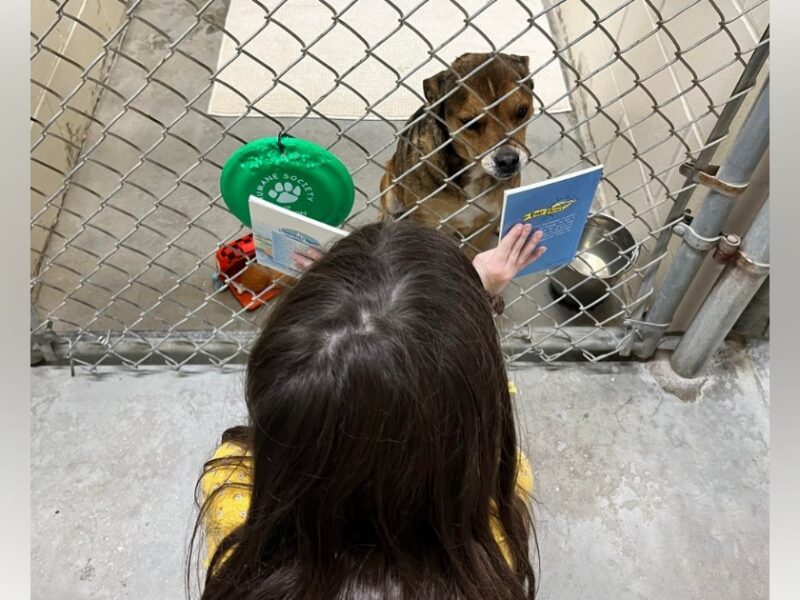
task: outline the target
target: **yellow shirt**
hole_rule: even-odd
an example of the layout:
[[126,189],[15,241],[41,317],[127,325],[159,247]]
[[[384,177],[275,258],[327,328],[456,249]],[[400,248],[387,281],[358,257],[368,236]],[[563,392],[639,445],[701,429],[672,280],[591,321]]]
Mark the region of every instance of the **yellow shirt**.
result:
[[[207,508],[204,518],[207,550],[206,567],[221,541],[235,529],[244,523],[251,499],[252,474],[252,455],[240,445],[232,442],[227,442],[220,445],[209,462],[201,479],[201,488],[203,501],[219,489]],[[517,492],[527,502],[533,489],[533,478],[529,463],[523,454],[518,452]],[[495,516],[491,516],[491,527],[495,537],[506,559],[510,562],[508,551],[500,524]],[[512,383],[508,385],[513,394],[516,391]]]

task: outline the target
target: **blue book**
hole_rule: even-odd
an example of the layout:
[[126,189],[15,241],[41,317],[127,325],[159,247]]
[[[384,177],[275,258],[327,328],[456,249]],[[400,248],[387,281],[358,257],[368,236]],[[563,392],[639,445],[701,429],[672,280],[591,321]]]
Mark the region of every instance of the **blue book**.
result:
[[543,230],[541,245],[548,247],[546,253],[535,262],[518,273],[516,278],[544,270],[558,267],[570,262],[575,258],[579,244],[604,167],[600,165],[588,169],[526,186],[505,191],[500,231],[503,238],[516,223],[530,223],[534,230]]

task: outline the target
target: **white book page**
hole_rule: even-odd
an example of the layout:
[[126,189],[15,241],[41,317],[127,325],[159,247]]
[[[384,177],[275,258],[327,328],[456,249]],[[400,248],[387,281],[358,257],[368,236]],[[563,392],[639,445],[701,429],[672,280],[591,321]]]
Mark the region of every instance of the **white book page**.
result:
[[300,276],[300,271],[296,269],[292,257],[294,253],[305,254],[309,248],[324,250],[336,241],[348,235],[347,231],[322,223],[268,202],[254,196],[250,196],[249,203],[252,227],[256,251],[257,263],[294,277]]

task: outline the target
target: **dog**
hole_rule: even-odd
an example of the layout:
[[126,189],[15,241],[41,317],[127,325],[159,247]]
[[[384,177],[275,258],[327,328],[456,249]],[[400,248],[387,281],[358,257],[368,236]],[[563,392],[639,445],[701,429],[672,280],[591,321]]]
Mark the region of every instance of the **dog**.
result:
[[533,112],[533,85],[530,78],[529,57],[507,54],[467,53],[456,59],[449,68],[423,81],[423,90],[427,104],[419,108],[406,123],[407,130],[399,139],[394,155],[388,160],[380,184],[383,219],[407,218],[435,228],[442,228],[461,242],[466,242],[465,251],[468,255],[486,249],[495,234],[502,207],[504,190],[519,186],[522,168],[531,157],[525,144],[526,126]]

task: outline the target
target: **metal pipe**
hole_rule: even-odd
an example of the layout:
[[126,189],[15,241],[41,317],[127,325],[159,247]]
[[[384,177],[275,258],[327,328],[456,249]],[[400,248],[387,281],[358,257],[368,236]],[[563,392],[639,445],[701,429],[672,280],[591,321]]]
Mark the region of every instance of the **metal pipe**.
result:
[[[618,352],[631,332],[625,326],[604,326],[600,328],[592,326],[570,326],[556,329],[543,327],[533,328],[530,338],[510,338],[503,340],[502,347],[505,354],[513,359],[509,362],[540,362],[545,360],[541,355],[558,355],[560,361],[580,359],[584,357],[584,352],[599,356],[615,353],[604,360],[629,360]],[[676,337],[664,337],[659,344],[659,349],[675,349]],[[634,341],[632,347],[637,349],[639,341]],[[534,343],[530,340],[542,340]]]
[[697,239],[718,237],[735,204],[735,198],[729,191],[731,186],[740,188],[746,186],[769,144],[769,79],[766,80],[757,99],[745,120],[723,164],[715,175],[717,179],[727,184],[720,189],[712,188],[708,193],[697,215],[690,224],[695,236],[685,233],[681,244],[651,307],[644,318],[645,323],[640,332],[642,343],[634,352],[641,358],[649,358],[653,354],[704,260],[710,247],[695,243]]
[[[225,332],[225,339],[216,339],[208,332],[181,332],[180,338],[168,339],[156,332],[141,332],[134,338],[123,339],[99,336],[95,341],[85,339],[87,334],[50,334],[43,345],[48,353],[39,361],[51,365],[85,364],[89,367],[102,361],[103,365],[118,365],[124,362],[129,366],[136,364],[145,365],[168,362],[163,357],[167,357],[176,364],[241,364],[247,361],[247,350],[255,340],[257,333],[250,331],[234,332]],[[519,361],[540,360],[539,353],[554,355],[568,352],[561,361],[582,356],[582,350],[599,355],[614,351],[630,332],[627,328],[620,326],[610,326],[600,329],[590,326],[569,326],[559,328],[539,327],[531,329],[530,338],[509,338],[503,341],[503,350],[510,356],[522,355]],[[667,347],[675,342],[666,338],[660,346]],[[113,344],[114,354],[109,356],[109,348]],[[534,345],[531,340],[542,340]]]
[[713,353],[719,346],[757,292],[768,275],[769,247],[769,212],[767,200],[762,206],[743,240],[737,260],[725,270],[679,343],[671,359],[672,368],[678,375],[688,378],[696,377],[704,368]]
[[570,326],[558,328],[540,327],[531,328],[530,334],[523,337],[514,337],[510,336],[502,341],[503,350],[509,357],[516,357],[513,361],[539,360],[540,354],[553,355],[564,353],[570,354],[585,351],[594,354],[604,354],[615,350],[620,344],[620,340],[624,339],[626,332],[623,327],[615,326],[599,328],[591,326]]
[[768,338],[769,326],[769,294],[770,280],[768,276],[742,314],[734,325],[732,331],[749,338],[759,338],[763,339]]
[[[153,332],[138,332],[136,337],[124,338],[97,335],[97,340],[87,339],[87,333],[52,334],[48,344],[51,358],[46,362],[50,365],[67,365],[74,366],[84,364],[90,369],[102,361],[102,365],[117,365],[124,364],[131,367],[165,363],[177,365],[190,364],[241,364],[247,361],[247,350],[256,339],[257,332],[241,331],[224,332],[224,339],[214,337],[214,333],[198,331],[181,331],[179,337],[165,339],[163,333]],[[111,347],[114,354],[109,354]]]

